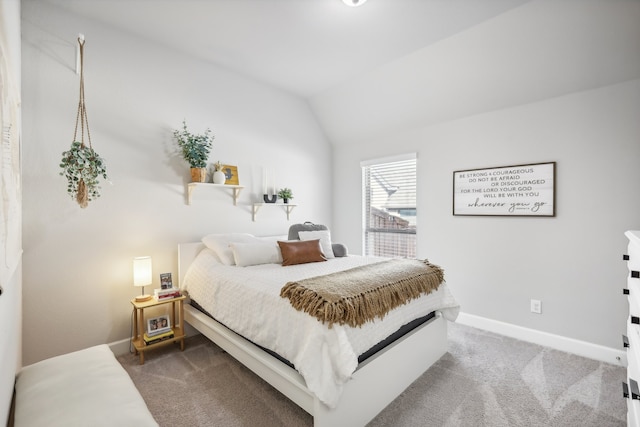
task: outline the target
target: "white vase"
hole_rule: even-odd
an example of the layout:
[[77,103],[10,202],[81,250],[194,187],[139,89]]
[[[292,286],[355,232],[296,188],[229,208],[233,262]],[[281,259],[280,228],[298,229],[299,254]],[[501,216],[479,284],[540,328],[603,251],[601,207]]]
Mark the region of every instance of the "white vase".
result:
[[213,183],[216,184],[224,184],[226,180],[226,176],[225,176],[224,172],[220,171],[215,171],[213,174]]

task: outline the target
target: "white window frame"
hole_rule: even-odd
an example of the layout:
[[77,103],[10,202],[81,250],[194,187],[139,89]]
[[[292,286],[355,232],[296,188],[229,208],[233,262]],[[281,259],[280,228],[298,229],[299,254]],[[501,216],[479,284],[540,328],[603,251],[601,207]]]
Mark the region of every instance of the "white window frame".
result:
[[[361,162],[362,174],[362,251],[363,255],[377,255],[391,257],[403,257],[415,258],[417,253],[417,191],[417,153],[408,153],[402,155],[373,159]],[[370,222],[371,197],[377,198],[380,204],[380,197],[385,197],[384,193],[379,190],[373,190],[371,172],[379,171],[387,167],[393,167],[395,163],[399,163],[395,166],[402,167],[409,166],[413,163],[413,181],[409,187],[409,196],[405,197],[406,201],[413,200],[413,206],[406,206],[415,210],[416,215],[413,219],[411,224],[405,224],[406,218],[393,212],[394,208],[390,198],[394,196],[388,192],[388,200],[391,204],[382,210],[390,213],[387,220],[381,218],[381,221],[389,221],[390,227],[373,227]],[[396,228],[396,220],[408,228]],[[390,182],[401,178],[392,176],[386,176]],[[376,184],[384,186],[383,180],[376,179]],[[379,240],[374,240],[373,233],[378,236]],[[370,191],[378,191],[373,196]],[[400,162],[409,164],[403,166]],[[403,240],[402,235],[408,237]],[[401,210],[400,205],[397,210]]]

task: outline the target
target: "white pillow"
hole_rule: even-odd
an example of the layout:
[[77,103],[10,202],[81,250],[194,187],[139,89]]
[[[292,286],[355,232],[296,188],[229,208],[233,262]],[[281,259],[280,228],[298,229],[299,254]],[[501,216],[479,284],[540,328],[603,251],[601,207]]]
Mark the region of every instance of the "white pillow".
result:
[[272,244],[278,247],[277,242],[278,241],[285,241],[287,240],[287,236],[286,234],[284,235],[280,235],[260,236],[256,236],[256,238],[265,243]]
[[211,234],[203,237],[202,242],[210,249],[214,251],[220,260],[221,263],[225,265],[234,265],[235,261],[233,253],[230,247],[230,243],[258,243],[261,241],[251,234],[241,233],[229,233],[225,234]]
[[304,241],[309,240],[319,239],[321,248],[324,256],[328,259],[336,257],[333,252],[331,238],[329,230],[318,230],[316,231],[302,231],[298,232],[299,238]]
[[235,264],[242,267],[247,266],[274,263],[282,264],[282,256],[277,246],[266,243],[229,243],[234,256]]

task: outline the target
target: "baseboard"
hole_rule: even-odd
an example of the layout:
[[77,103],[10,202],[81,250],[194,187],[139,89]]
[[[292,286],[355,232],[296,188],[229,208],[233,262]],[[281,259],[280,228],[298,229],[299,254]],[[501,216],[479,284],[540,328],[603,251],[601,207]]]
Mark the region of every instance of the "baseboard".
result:
[[124,354],[130,353],[131,351],[132,346],[130,345],[131,341],[129,338],[110,343],[108,343],[108,345],[114,354],[116,356],[120,356]]
[[620,366],[627,367],[627,362],[626,351],[607,347],[558,335],[519,326],[495,320],[461,312],[456,321],[458,323],[496,333],[502,335],[540,345],[584,357]]

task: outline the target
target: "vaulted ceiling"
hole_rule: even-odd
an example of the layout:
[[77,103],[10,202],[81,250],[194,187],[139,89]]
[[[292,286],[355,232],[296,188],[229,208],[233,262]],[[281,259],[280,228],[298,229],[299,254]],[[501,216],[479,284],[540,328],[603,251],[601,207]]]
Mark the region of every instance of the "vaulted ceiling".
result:
[[197,57],[305,97],[313,95],[453,35],[521,4],[528,0],[371,0],[358,7],[348,7],[340,0],[48,0],[53,4],[124,30],[192,54]]
[[330,142],[334,145],[362,141],[410,127],[423,126],[520,105],[640,78],[640,0],[368,0],[360,7],[348,7],[340,0],[41,0],[124,31],[188,53],[203,60],[294,94],[308,101]]

